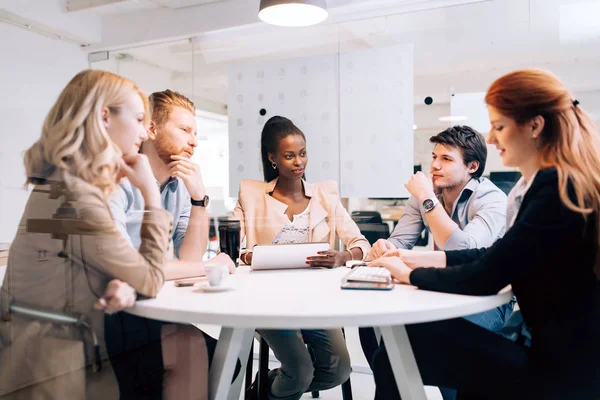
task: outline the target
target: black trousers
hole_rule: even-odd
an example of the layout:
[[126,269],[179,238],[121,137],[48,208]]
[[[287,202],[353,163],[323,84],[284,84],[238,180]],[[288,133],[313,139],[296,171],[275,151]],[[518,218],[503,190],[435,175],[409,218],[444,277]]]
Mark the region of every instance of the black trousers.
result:
[[[406,328],[423,382],[428,385],[456,388],[458,392],[458,399],[583,399],[600,399],[599,363],[597,338],[579,331],[568,344],[558,335],[549,340],[545,337],[540,339],[541,345],[537,349],[535,340],[531,349],[521,346],[461,318],[438,322],[410,325]],[[383,344],[376,350],[372,362],[376,386],[376,400],[401,399],[394,377],[385,347]]]
[[[144,318],[123,312],[105,316],[104,322],[105,328],[105,340],[108,353],[118,383],[121,400],[162,400],[162,395],[164,376],[164,368],[162,354],[161,332],[162,326],[171,323]],[[217,344],[217,340],[201,331],[206,343],[210,366],[212,362]],[[241,364],[238,360],[233,380],[237,377],[241,368]]]

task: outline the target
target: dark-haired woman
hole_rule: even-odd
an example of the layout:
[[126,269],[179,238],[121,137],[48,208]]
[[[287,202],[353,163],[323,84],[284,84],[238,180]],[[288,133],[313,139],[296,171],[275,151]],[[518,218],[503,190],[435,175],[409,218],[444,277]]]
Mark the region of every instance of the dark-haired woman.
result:
[[[238,201],[234,214],[241,222],[242,237],[246,237],[247,250],[241,254],[241,261],[247,264],[251,263],[253,246],[259,244],[270,244],[328,242],[333,250],[336,234],[344,243],[347,250],[341,251],[330,250],[307,258],[307,264],[316,267],[332,267],[344,265],[348,260],[361,260],[369,254],[370,246],[340,202],[338,185],[332,181],[309,184],[304,179],[304,172],[308,162],[305,134],[287,118],[276,116],[268,120],[263,129],[261,137],[261,150],[264,178],[264,182],[249,180],[241,181]],[[304,330],[258,330],[267,342],[282,366],[269,372],[270,384],[269,399],[298,400],[305,392],[333,388],[348,379],[351,371],[349,357],[341,329]],[[307,346],[312,350],[314,361],[309,353]]]

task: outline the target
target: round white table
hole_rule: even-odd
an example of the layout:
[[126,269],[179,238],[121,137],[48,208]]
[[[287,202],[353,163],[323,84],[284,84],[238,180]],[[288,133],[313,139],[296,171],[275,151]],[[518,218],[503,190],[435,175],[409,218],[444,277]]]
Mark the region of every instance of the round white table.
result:
[[155,299],[141,300],[128,312],[133,314],[153,319],[182,323],[220,324],[222,328],[210,373],[209,385],[210,399],[239,399],[240,388],[232,388],[231,381],[238,357],[243,363],[247,360],[255,328],[308,329],[338,328],[345,326],[377,326],[385,340],[387,350],[397,383],[403,399],[426,399],[425,392],[404,325],[441,320],[470,315],[497,307],[509,301],[512,294],[508,289],[495,296],[469,296],[448,294],[418,290],[414,286],[396,285],[392,291],[342,290],[340,286],[342,277],[348,272],[349,268],[275,271],[251,271],[247,266],[237,268],[237,273],[228,277],[224,284],[230,286],[231,290],[220,292],[205,292],[197,286],[189,287],[175,287],[171,281],[166,284]]

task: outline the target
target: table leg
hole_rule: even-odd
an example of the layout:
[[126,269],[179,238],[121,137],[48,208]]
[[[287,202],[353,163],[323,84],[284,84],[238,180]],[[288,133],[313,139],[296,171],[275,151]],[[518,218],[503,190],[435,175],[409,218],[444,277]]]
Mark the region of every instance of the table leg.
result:
[[[253,338],[254,329],[250,328],[230,328],[222,327],[215,353],[209,373],[209,400],[227,400],[229,395],[233,375],[238,358],[244,352],[242,359],[242,365],[245,357],[247,360],[250,345]],[[243,375],[244,368],[239,373]],[[239,385],[238,387],[238,397],[239,395]]]
[[252,346],[254,338],[253,334],[254,330],[252,330],[252,335],[250,340],[244,340],[241,347],[239,358],[241,365],[240,373],[235,381],[231,384],[230,391],[228,396],[228,400],[239,400],[242,388],[246,388],[245,381],[245,372],[247,371],[247,367],[248,363],[253,361],[252,353]]
[[381,333],[384,340],[390,362],[396,381],[399,391],[403,400],[427,400],[424,387],[410,343],[406,330],[403,324],[398,326],[384,326],[380,327]]
[[379,344],[381,344],[381,340],[382,336],[381,331],[379,327],[375,327],[373,328],[374,330],[378,345]]

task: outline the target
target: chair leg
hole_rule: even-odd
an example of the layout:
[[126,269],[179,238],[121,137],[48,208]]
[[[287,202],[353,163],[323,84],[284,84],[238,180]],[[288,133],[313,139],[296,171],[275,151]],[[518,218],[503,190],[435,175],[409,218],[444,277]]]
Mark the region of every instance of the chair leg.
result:
[[[351,380],[349,376],[346,382],[343,383],[341,389],[342,387],[342,399],[345,400],[353,400],[351,384]],[[342,331],[344,339],[346,338],[344,329],[342,326]]]
[[[311,358],[311,359],[314,364],[315,358],[313,351],[311,347],[307,345],[307,349]],[[320,396],[320,394],[318,390],[314,390],[316,391],[312,391],[311,394],[312,398],[319,398]]]
[[351,381],[349,377],[348,380],[342,384],[341,388],[342,390],[342,399],[345,400],[353,400],[351,384]]
[[267,400],[269,388],[268,368],[269,356],[269,347],[266,341],[261,336],[260,340],[259,353],[259,360],[258,383],[258,400]]
[[246,369],[245,384],[245,395],[243,399],[248,400],[249,396],[248,390],[249,390],[252,384],[253,366],[254,344],[254,338],[251,345],[249,357]]

